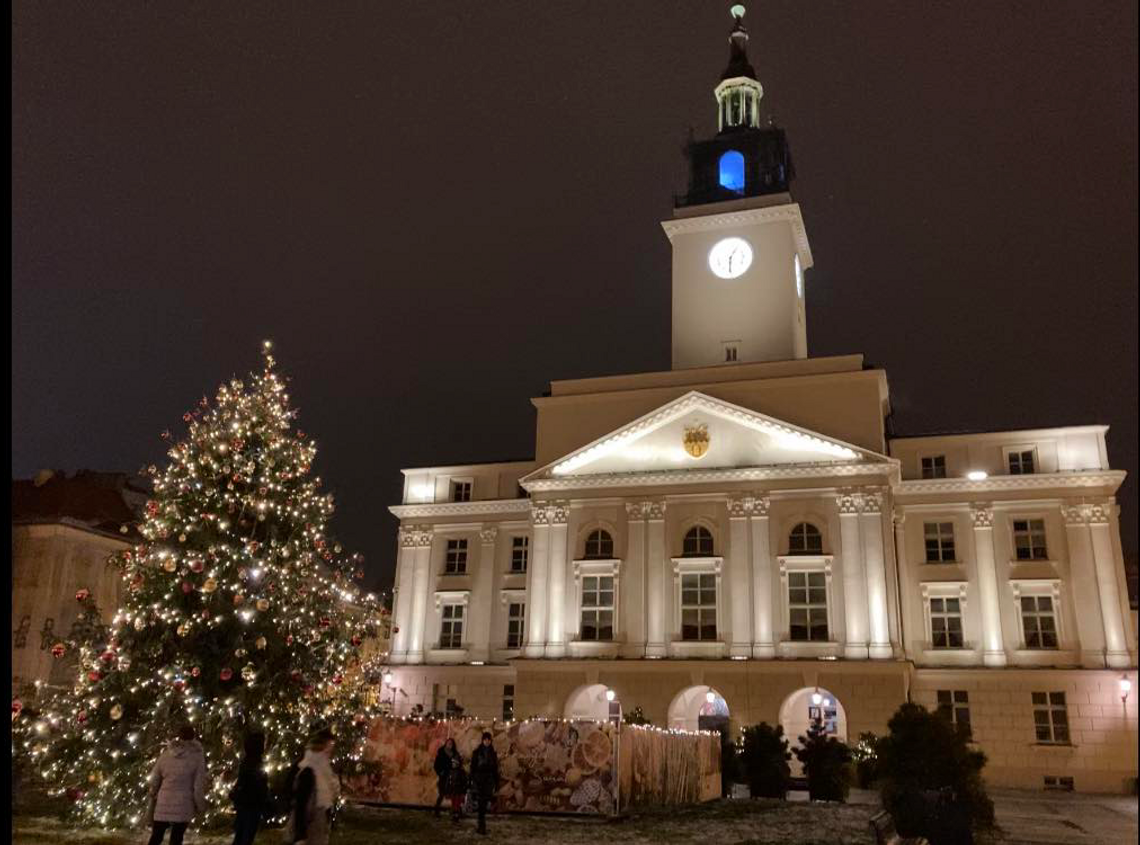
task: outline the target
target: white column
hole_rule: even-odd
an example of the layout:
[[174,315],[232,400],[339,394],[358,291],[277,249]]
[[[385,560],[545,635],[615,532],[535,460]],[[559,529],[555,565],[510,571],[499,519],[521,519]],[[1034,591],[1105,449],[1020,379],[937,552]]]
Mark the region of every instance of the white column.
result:
[[[895,541],[895,564],[898,569],[900,583],[899,588],[898,608],[899,616],[897,621],[899,641],[903,658],[907,657],[908,645],[907,639],[908,633],[906,626],[908,620],[906,616],[907,608],[913,597],[910,585],[910,573],[905,528],[906,512],[897,506],[892,513]],[[909,635],[913,637],[913,631]]]
[[493,590],[497,526],[484,526],[480,531],[480,551],[467,609],[468,651],[469,659],[473,661],[486,661],[490,657],[491,621],[494,613]]
[[553,503],[550,509],[549,570],[549,589],[547,642],[545,653],[546,657],[555,658],[565,657],[566,652],[566,592],[567,570],[567,537],[569,509],[567,501]]
[[667,635],[669,620],[669,611],[672,606],[670,593],[671,577],[666,571],[665,502],[649,502],[647,512],[647,557],[648,605],[647,610],[648,628],[647,657],[664,657],[667,651]]
[[409,630],[408,652],[407,663],[424,663],[426,618],[434,581],[431,570],[431,559],[433,532],[429,529],[417,531],[414,540],[415,547],[413,551],[413,589],[414,595]]
[[728,629],[725,633],[731,657],[751,657],[752,641],[752,620],[750,596],[752,589],[750,574],[751,540],[748,522],[753,509],[753,497],[729,497],[727,504],[730,526],[728,565],[727,578],[729,613],[724,615],[728,618]]
[[988,503],[976,503],[971,505],[971,515],[973,520],[975,553],[982,623],[982,633],[983,661],[986,666],[1004,666],[1007,662],[1001,623],[1001,594],[997,580],[993,534],[993,509]]
[[868,659],[867,637],[867,608],[865,571],[863,558],[864,552],[859,524],[862,501],[862,494],[846,492],[837,497],[837,506],[840,514],[841,542],[841,554],[845,603],[846,637],[844,656],[848,659]]
[[882,493],[870,493],[863,496],[861,514],[861,527],[866,575],[866,589],[870,635],[869,656],[874,659],[888,659],[894,656],[890,639],[886,574],[883,537]]
[[1106,652],[1105,627],[1101,611],[1101,599],[1094,561],[1094,554],[1086,507],[1079,503],[1062,505],[1061,511],[1065,522],[1070,572],[1070,589],[1080,648],[1082,666],[1102,668],[1106,666]]
[[773,659],[776,652],[774,632],[775,606],[776,598],[773,593],[773,573],[769,523],[769,500],[766,496],[753,499],[753,510],[750,520],[752,576],[753,644],[752,656],[759,659]]
[[626,502],[628,547],[627,558],[620,573],[621,588],[618,592],[618,627],[626,636],[626,657],[641,657],[648,639],[648,616],[646,610],[646,525],[645,518],[648,508],[644,502]]
[[549,508],[546,503],[534,502],[532,506],[532,534],[533,538],[530,561],[528,561],[526,615],[527,635],[523,653],[526,657],[542,657],[545,653],[549,554],[550,541]]
[[1111,511],[1115,506],[1115,502],[1110,500],[1106,503],[1086,505],[1092,542],[1092,548],[1102,615],[1106,648],[1106,662],[1110,668],[1127,668],[1131,663],[1121,606],[1121,598],[1117,574],[1119,569],[1123,569],[1123,562],[1116,559],[1112,542]]
[[415,526],[400,527],[398,534],[399,550],[393,592],[393,627],[391,659],[392,663],[403,663],[407,661],[408,646],[413,603],[414,599],[414,550]]

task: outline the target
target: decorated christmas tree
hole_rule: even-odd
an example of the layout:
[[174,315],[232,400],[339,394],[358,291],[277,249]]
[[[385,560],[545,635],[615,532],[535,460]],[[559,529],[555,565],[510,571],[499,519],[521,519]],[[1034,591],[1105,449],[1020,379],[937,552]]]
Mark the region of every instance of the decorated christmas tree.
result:
[[270,746],[265,757],[271,779],[300,757],[306,738],[320,726],[336,732],[342,764],[356,756],[371,707],[359,650],[377,622],[378,605],[352,583],[363,576],[360,556],[348,557],[324,531],[334,505],[311,470],[317,446],[302,431],[292,429],[295,412],[266,341],[261,372],[219,387],[213,404],[206,399],[185,415],[186,437],[170,442],[168,466],[147,468],[155,490],[137,530],[143,541],[111,558],[123,577],[125,599],[111,620],[102,620],[87,590],[76,595],[88,624],[81,639],[56,643],[51,653],[61,659],[77,659],[75,684],[14,715],[14,752],[52,794],[67,796],[81,820],[106,826],[137,825],[146,813],[148,772],[179,723],[190,722],[203,744],[211,781],[209,819],[226,810],[245,732],[263,731]]

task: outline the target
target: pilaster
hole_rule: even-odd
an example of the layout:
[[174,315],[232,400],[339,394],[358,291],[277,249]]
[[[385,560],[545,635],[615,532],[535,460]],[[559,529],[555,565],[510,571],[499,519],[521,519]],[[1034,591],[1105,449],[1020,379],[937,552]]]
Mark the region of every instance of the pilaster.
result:
[[668,645],[666,633],[669,629],[672,603],[667,591],[672,578],[666,573],[665,513],[666,507],[664,502],[647,502],[645,515],[647,524],[648,635],[645,653],[647,657],[665,657]]
[[971,514],[973,523],[974,545],[981,613],[983,660],[984,665],[998,667],[1007,665],[1007,658],[1001,624],[1001,595],[997,579],[993,533],[994,512],[990,503],[972,503]]
[[487,661],[490,655],[491,621],[494,614],[489,611],[493,606],[493,583],[496,563],[495,556],[498,528],[492,525],[485,525],[479,532],[480,546],[473,584],[470,605],[476,612],[469,616],[467,621],[469,633],[469,658],[474,661]]
[[413,596],[411,617],[409,623],[407,663],[424,663],[424,646],[426,631],[426,621],[430,595],[433,583],[431,568],[431,556],[433,533],[430,527],[420,527],[412,537],[413,577],[412,582]]
[[414,550],[415,526],[409,526],[398,529],[398,554],[393,593],[393,627],[391,659],[393,663],[403,663],[407,661],[410,624],[414,599]]
[[851,491],[844,491],[837,496],[836,502],[840,517],[842,565],[846,630],[844,656],[848,659],[868,659],[868,648],[867,623],[868,609],[863,546],[860,529],[860,513],[862,505],[862,495]]
[[526,621],[527,634],[523,652],[526,657],[537,658],[544,656],[546,641],[547,603],[550,538],[549,507],[546,502],[532,502],[532,540],[531,558],[528,564],[526,584],[527,594]]
[[548,510],[549,532],[549,599],[547,609],[549,620],[545,656],[551,658],[560,658],[566,656],[566,595],[567,573],[567,538],[569,511],[568,502],[559,501],[551,504]]
[[725,633],[725,638],[729,645],[729,656],[734,657],[750,657],[752,652],[752,617],[750,605],[752,597],[751,568],[751,541],[749,521],[753,512],[755,500],[751,496],[729,497],[727,504],[730,526],[727,582],[729,611],[726,615],[729,629]]
[[646,516],[649,508],[646,502],[626,502],[628,547],[627,560],[620,574],[621,582],[619,616],[622,620],[621,627],[626,633],[626,657],[641,657],[648,639],[647,588],[647,569]]
[[[1121,598],[1117,573],[1124,565],[1116,559],[1112,537],[1111,515],[1116,502],[1110,501],[1078,505],[1081,520],[1087,525],[1091,541],[1091,551],[1104,634],[1105,662],[1111,668],[1127,668],[1131,663],[1124,620],[1121,608]],[[1074,515],[1069,507],[1066,522]]]
[[880,491],[863,494],[861,501],[861,529],[866,576],[870,640],[869,656],[874,659],[888,659],[894,656],[890,637],[886,573],[883,537],[883,495]]

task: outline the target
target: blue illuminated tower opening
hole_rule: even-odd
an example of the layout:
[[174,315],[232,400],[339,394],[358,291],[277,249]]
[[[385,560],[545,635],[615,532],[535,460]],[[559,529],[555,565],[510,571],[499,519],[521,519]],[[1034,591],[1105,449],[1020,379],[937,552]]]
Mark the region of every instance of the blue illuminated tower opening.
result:
[[739,193],[743,193],[745,188],[744,157],[740,152],[732,150],[723,154],[719,160],[719,184],[729,190]]

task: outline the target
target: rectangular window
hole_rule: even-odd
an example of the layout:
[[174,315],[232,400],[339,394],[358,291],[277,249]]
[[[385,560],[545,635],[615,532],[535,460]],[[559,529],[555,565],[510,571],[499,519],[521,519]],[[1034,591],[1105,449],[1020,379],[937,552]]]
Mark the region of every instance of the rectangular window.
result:
[[1052,791],[1066,791],[1070,792],[1074,791],[1074,778],[1067,776],[1044,776],[1044,789]]
[[737,361],[737,347],[729,345],[725,347],[725,362],[733,362]]
[[54,619],[50,617],[45,618],[43,627],[40,632],[41,636],[41,643],[40,650],[46,650],[57,642],[54,630]]
[[1054,602],[1051,596],[1021,596],[1020,606],[1026,649],[1056,649],[1058,645]]
[[27,642],[28,633],[30,626],[30,615],[24,615],[14,632],[13,648],[18,649],[25,649]]
[[930,597],[929,604],[931,627],[932,645],[934,649],[963,648],[963,643],[961,608],[961,598],[941,597]]
[[456,717],[462,714],[464,708],[458,704],[458,685],[452,684],[433,684],[433,711],[449,717]]
[[521,602],[512,602],[508,604],[507,629],[507,648],[521,648],[523,643],[525,616],[525,604]]
[[1068,744],[1070,740],[1065,697],[1065,692],[1031,692],[1034,714],[1034,719],[1037,743],[1049,744]]
[[467,502],[471,500],[472,490],[472,482],[469,480],[453,480],[451,483],[451,502]]
[[614,619],[614,576],[582,576],[581,622],[580,640],[609,641],[613,639]]
[[827,641],[829,637],[827,614],[827,596],[826,575],[822,572],[793,572],[788,574],[790,639],[794,641]]
[[460,604],[445,604],[442,608],[440,642],[440,649],[457,649],[462,647],[462,640],[464,616],[464,606]]
[[930,563],[952,562],[956,561],[954,534],[954,524],[950,522],[925,522],[924,527],[926,561]]
[[514,705],[515,689],[513,684],[509,685],[504,685],[503,689],[502,710],[502,717],[504,721],[512,721],[514,718]]
[[711,573],[691,573],[681,575],[681,636],[684,641],[713,641],[717,639],[716,604],[716,575]]
[[453,539],[447,541],[446,555],[445,560],[445,574],[466,574],[467,554],[468,543],[466,539]]
[[524,573],[527,571],[529,551],[529,537],[523,536],[512,537],[511,573]]
[[1007,456],[1008,462],[1009,475],[1032,474],[1035,472],[1035,451],[1031,449],[1023,451],[1010,451]]
[[1048,555],[1046,544],[1046,537],[1044,519],[1019,519],[1012,522],[1016,560],[1048,560]]
[[959,730],[970,736],[971,732],[968,692],[964,690],[937,690],[937,712],[943,715]]
[[921,457],[921,473],[923,479],[933,479],[946,478],[946,465],[945,456],[941,455]]

